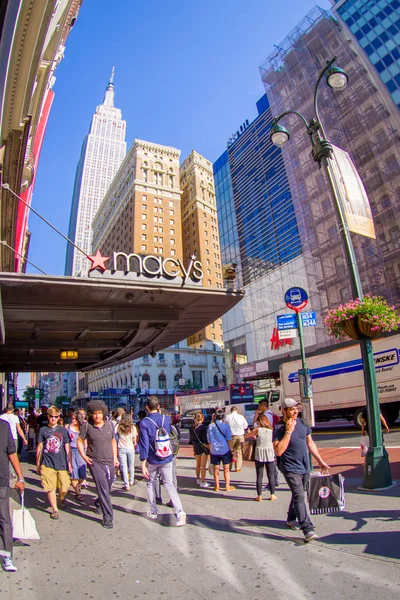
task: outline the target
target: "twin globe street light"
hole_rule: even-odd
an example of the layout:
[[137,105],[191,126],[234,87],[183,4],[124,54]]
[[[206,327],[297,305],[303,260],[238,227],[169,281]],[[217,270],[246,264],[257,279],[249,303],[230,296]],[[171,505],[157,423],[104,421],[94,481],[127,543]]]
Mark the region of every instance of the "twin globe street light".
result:
[[[339,184],[332,166],[334,151],[332,146],[327,137],[319,115],[317,102],[320,83],[325,75],[327,85],[334,90],[339,91],[346,89],[348,81],[348,75],[340,68],[334,65],[336,56],[326,63],[317,80],[314,93],[314,111],[315,117],[309,121],[300,113],[294,110],[287,110],[273,120],[270,136],[270,140],[274,145],[281,147],[289,141],[290,137],[289,131],[278,122],[287,115],[293,114],[300,118],[306,128],[312,147],[312,155],[314,159],[324,170],[333,199],[342,235],[348,267],[353,297],[361,300],[363,296],[362,286],[351,236],[345,215],[344,206]],[[380,412],[375,369],[371,339],[361,336],[360,343],[363,367],[370,440],[370,446],[366,455],[363,488],[368,489],[376,489],[388,487],[392,484],[388,455],[383,443],[380,419]]]

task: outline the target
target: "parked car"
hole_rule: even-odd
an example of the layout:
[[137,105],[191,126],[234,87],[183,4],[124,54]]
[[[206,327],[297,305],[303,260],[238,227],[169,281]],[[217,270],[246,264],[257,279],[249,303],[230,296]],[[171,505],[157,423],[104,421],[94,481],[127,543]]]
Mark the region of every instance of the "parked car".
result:
[[190,428],[194,423],[194,417],[197,412],[201,411],[204,416],[204,424],[208,426],[211,422],[212,418],[215,408],[205,408],[201,409],[192,409],[187,411],[181,416],[180,421],[180,428]]

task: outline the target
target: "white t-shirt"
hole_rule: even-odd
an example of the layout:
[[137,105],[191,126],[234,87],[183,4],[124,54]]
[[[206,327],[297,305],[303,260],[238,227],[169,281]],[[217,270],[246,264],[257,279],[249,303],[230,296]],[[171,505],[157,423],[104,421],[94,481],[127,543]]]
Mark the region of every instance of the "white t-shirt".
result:
[[235,411],[226,416],[225,421],[229,424],[231,431],[232,435],[239,436],[244,435],[244,430],[248,429],[248,425],[247,421],[244,416]]
[[0,416],[1,419],[8,422],[11,429],[12,436],[14,440],[17,440],[18,438],[17,425],[21,424],[20,423],[18,416],[13,414],[9,414],[5,413]]

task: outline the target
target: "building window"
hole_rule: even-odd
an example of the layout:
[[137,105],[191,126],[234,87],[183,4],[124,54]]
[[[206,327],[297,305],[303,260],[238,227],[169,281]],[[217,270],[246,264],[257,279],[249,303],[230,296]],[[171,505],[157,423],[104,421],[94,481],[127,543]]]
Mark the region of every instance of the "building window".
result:
[[158,389],[162,389],[163,390],[167,389],[166,381],[166,377],[165,374],[161,373],[158,378]]
[[142,251],[146,251],[147,250],[147,246],[146,245],[142,245],[141,248]]
[[142,377],[142,388],[145,389],[149,390],[150,388],[150,378],[149,374],[145,373]]
[[141,240],[142,239],[143,240],[147,240],[147,235],[146,234],[142,234]]
[[173,239],[171,239],[170,242],[171,245],[175,245],[175,240]]

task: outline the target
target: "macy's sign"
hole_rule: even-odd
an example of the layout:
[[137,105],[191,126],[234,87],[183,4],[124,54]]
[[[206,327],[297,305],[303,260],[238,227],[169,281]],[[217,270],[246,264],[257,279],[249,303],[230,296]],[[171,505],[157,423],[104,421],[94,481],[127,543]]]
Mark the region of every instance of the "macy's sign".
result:
[[135,272],[139,275],[154,276],[164,276],[170,278],[181,276],[183,280],[183,285],[190,278],[200,281],[204,276],[201,263],[193,254],[190,258],[189,266],[185,267],[180,259],[169,257],[165,258],[161,256],[149,255],[142,256],[134,253],[128,254],[121,252],[113,252],[113,271],[122,270],[129,272]]

